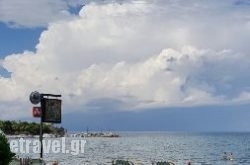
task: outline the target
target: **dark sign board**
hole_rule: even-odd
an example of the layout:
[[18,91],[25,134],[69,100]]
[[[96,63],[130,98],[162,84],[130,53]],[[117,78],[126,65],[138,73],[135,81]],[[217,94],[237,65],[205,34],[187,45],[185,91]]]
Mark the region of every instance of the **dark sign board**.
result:
[[59,123],[61,123],[61,100],[59,99],[54,99],[44,98],[41,100],[42,112],[43,110],[42,118],[42,122]]

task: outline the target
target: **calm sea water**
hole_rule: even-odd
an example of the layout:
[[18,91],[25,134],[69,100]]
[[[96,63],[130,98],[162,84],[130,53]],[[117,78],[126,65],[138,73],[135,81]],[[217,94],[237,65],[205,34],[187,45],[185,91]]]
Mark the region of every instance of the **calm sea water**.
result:
[[[173,161],[178,165],[185,165],[189,159],[193,165],[236,165],[240,164],[245,165],[250,165],[250,133],[190,133],[146,132],[134,133],[136,132],[123,132],[119,138],[84,138],[87,142],[85,145],[85,152],[77,155],[65,154],[60,153],[58,154],[48,153],[50,154],[44,154],[44,159],[48,161],[58,160],[60,164],[71,165],[96,165],[111,164],[112,159],[121,159],[130,160],[134,162],[139,162],[150,165],[152,160],[157,161],[165,161],[169,160]],[[226,161],[222,159],[224,152],[233,153],[235,158],[233,161]],[[75,140],[78,138],[66,138],[66,148],[70,149],[71,140]],[[38,157],[39,155],[31,153],[28,156]]]

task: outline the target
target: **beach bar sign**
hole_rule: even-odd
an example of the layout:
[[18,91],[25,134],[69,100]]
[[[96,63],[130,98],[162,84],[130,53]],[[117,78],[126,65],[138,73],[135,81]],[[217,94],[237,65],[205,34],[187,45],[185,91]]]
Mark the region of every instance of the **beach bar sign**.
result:
[[[40,103],[41,107],[33,107],[33,116],[36,117],[40,117],[40,134],[39,138],[40,140],[40,144],[43,144],[43,122],[57,123],[61,123],[61,105],[62,101],[57,97],[61,97],[61,95],[49,94],[40,94],[39,92],[35,91],[30,94],[30,99],[31,103],[36,105]],[[43,157],[43,145],[40,145],[40,159],[44,158]],[[52,97],[54,98],[49,98]]]
[[59,100],[58,97],[61,97],[61,95],[47,94],[40,94],[39,92],[35,91],[30,94],[30,100],[32,104],[36,104],[35,105],[40,103],[41,104],[40,108],[39,106],[34,106],[32,109],[32,113],[33,117],[41,118],[41,122],[57,123],[61,123],[61,106],[62,102],[60,98]]

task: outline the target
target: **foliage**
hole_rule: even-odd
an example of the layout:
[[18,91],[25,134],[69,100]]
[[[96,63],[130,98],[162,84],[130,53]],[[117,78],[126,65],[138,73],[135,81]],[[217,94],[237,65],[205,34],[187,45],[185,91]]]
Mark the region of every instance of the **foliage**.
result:
[[0,164],[3,165],[8,165],[12,160],[15,155],[15,154],[11,152],[9,144],[7,139],[3,133],[0,133]]
[[[10,135],[17,135],[21,134],[32,135],[39,135],[40,133],[40,123],[31,122],[31,123],[24,121],[23,122],[19,121],[12,121],[6,120],[8,121],[1,121],[0,119],[0,128],[5,134]],[[43,133],[54,134],[61,136],[65,135],[65,131],[63,127],[56,127],[51,124],[43,124]]]

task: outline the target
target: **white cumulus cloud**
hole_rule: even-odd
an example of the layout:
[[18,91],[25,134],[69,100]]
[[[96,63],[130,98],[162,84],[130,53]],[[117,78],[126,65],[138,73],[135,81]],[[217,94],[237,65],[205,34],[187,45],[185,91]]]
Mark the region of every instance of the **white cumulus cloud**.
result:
[[[132,2],[122,3],[90,3],[82,8],[78,17],[58,22],[51,23],[41,35],[35,52],[25,51],[24,53],[8,55],[1,63],[4,68],[12,74],[10,78],[0,77],[0,104],[6,109],[13,109],[27,116],[30,111],[26,110],[29,108],[28,97],[31,91],[37,90],[41,92],[60,93],[63,97],[63,103],[65,111],[80,110],[136,110],[154,106],[187,106],[246,102],[249,98],[249,91],[250,78],[247,73],[250,68],[249,48],[248,44],[250,37],[249,18],[250,10],[243,10],[249,6],[244,6],[227,1],[202,1],[192,1],[188,4],[184,1],[153,1],[149,3],[136,3]],[[10,102],[15,102],[22,106],[11,106]]]

